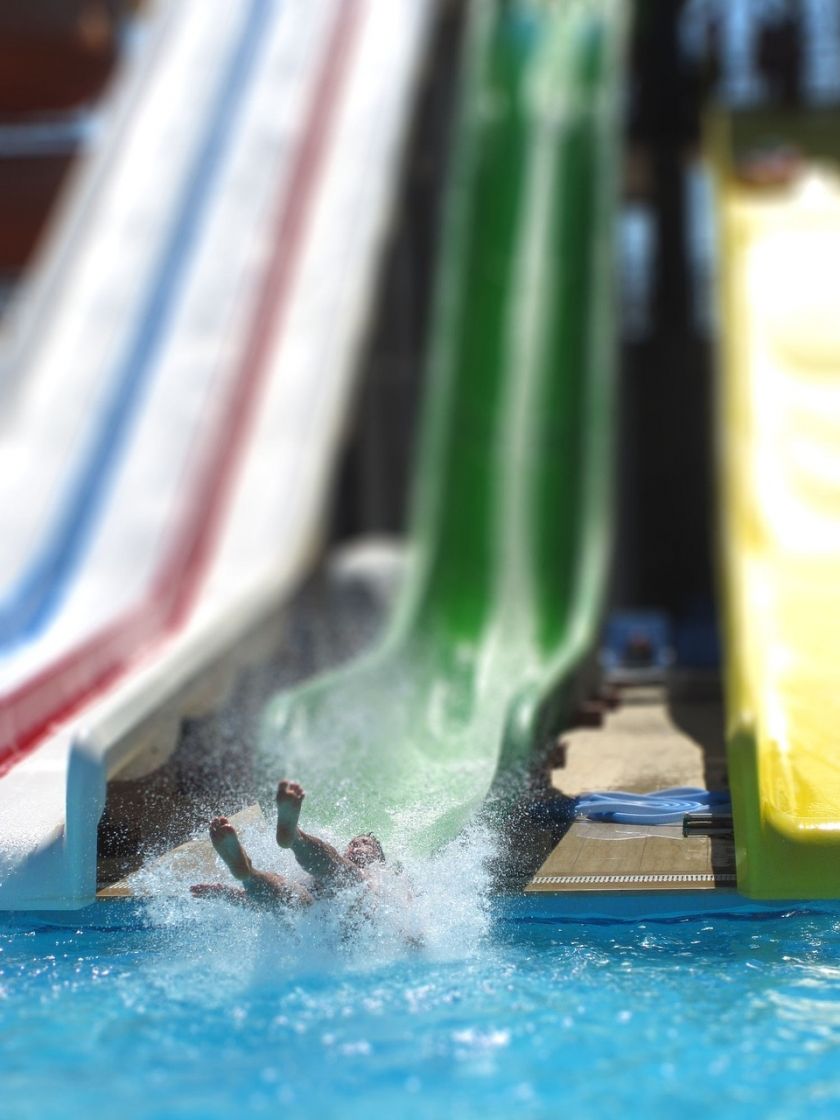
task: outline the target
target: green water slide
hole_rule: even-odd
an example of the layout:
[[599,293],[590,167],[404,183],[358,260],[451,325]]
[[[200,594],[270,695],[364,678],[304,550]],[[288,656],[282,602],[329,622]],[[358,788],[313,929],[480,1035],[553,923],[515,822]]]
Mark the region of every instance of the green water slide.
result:
[[414,504],[408,575],[384,638],[374,650],[344,668],[276,698],[264,718],[261,751],[272,772],[297,776],[310,792],[306,820],[344,833],[370,829],[421,854],[457,835],[493,791],[513,790],[534,749],[567,716],[575,681],[595,644],[605,589],[610,522],[614,331],[612,302],[614,183],[624,10],[621,0],[545,0],[541,2],[479,0],[471,6]]

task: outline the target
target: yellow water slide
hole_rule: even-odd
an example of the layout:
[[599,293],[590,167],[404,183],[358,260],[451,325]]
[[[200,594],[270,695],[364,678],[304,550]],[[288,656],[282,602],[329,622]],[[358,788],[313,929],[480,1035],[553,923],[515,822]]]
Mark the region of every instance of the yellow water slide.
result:
[[739,890],[755,898],[840,898],[840,176],[836,167],[791,148],[739,164],[731,133],[718,164],[723,330],[719,401],[723,579],[726,621],[728,757],[732,791]]

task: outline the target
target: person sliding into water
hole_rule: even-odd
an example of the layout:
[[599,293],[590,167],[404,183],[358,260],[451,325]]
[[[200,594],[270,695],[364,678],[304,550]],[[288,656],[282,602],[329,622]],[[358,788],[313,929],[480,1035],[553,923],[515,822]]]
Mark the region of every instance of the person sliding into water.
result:
[[235,879],[243,885],[239,889],[221,884],[198,884],[191,887],[192,894],[198,897],[220,897],[237,904],[266,909],[308,906],[317,899],[331,896],[342,888],[358,884],[373,886],[370,868],[385,859],[381,844],[372,834],[360,835],[350,840],[343,855],[323,839],[305,833],[297,826],[305,793],[297,782],[281,780],[277,792],[277,843],[281,847],[290,849],[301,868],[311,876],[311,884],[305,886],[274,873],[255,869],[242,845],[234,827],[225,817],[214,818],[209,825],[210,838],[216,851]]

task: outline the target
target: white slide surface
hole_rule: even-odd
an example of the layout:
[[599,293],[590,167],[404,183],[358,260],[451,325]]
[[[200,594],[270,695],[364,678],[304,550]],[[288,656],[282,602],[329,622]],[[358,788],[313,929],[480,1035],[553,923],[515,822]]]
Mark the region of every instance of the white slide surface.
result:
[[132,52],[99,119],[97,142],[64,205],[8,336],[14,339],[14,355],[0,355],[4,407],[0,429],[0,519],[8,545],[0,561],[0,909],[73,908],[94,900],[97,832],[107,778],[131,763],[147,729],[181,712],[207,676],[274,619],[317,555],[330,479],[352,407],[359,346],[368,315],[434,5],[413,0],[250,0],[233,6],[222,0],[161,0],[147,9],[143,46]]

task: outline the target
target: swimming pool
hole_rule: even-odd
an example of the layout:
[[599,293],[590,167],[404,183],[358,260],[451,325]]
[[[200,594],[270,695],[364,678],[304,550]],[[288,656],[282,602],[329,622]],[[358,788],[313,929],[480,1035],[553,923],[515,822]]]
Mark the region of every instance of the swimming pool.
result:
[[596,1116],[834,1117],[840,1109],[840,918],[826,914],[631,922],[523,924],[510,904],[459,891],[432,867],[428,873],[427,947],[420,953],[402,950],[384,921],[349,939],[323,911],[288,923],[189,899],[113,905],[108,929],[86,914],[38,921],[19,914],[0,921],[0,1114],[7,1120],[29,1117],[205,1118],[270,1115],[313,1117],[546,1117],[591,1109]]

